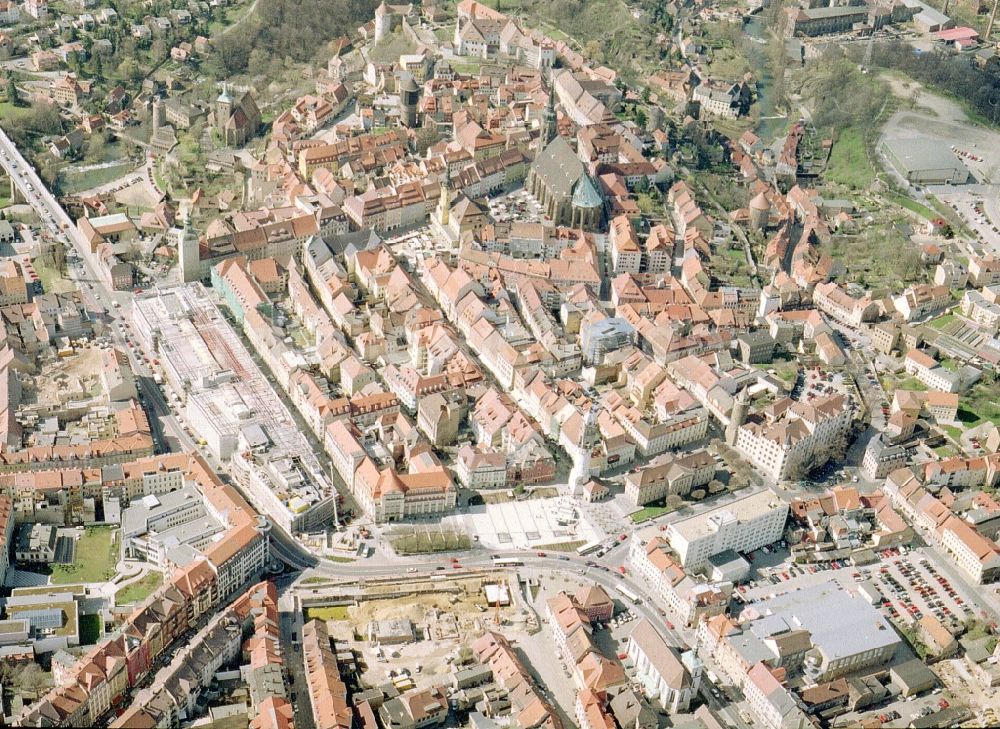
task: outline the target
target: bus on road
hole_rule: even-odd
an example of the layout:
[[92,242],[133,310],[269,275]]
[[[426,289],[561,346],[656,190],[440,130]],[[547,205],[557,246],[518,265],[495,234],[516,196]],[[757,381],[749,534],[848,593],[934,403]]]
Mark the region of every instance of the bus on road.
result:
[[511,567],[523,565],[523,562],[520,558],[495,556],[492,558],[494,567]]
[[576,549],[578,556],[583,556],[597,550],[601,545],[600,540],[594,540],[583,545]]
[[635,604],[641,603],[641,598],[632,591],[624,586],[620,584],[616,586],[616,589],[621,595]]

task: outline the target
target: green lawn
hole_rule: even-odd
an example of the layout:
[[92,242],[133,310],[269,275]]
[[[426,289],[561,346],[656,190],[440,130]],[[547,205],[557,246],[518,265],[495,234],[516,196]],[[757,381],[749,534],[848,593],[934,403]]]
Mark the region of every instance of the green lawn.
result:
[[101,638],[103,631],[103,624],[100,614],[93,614],[89,615],[80,615],[78,627],[80,645],[84,646],[96,644]]
[[960,427],[944,424],[939,424],[938,427],[948,434],[951,438],[957,442],[959,442],[963,431]]
[[105,582],[114,577],[119,554],[117,539],[118,529],[103,527],[91,527],[86,529],[77,541],[74,563],[67,565],[52,565],[51,584],[65,584]]
[[671,512],[673,510],[665,506],[648,506],[630,514],[632,521],[637,524],[645,522]]
[[853,189],[867,189],[874,180],[874,172],[868,157],[862,132],[858,129],[850,127],[843,130],[839,135],[831,151],[829,162],[825,174],[825,178],[830,181],[845,185]]
[[329,606],[327,607],[314,607],[306,608],[305,612],[305,616],[307,620],[317,619],[322,620],[347,620],[349,616],[348,606]]
[[945,314],[930,322],[930,326],[936,329],[942,330],[955,320],[956,316],[953,314]]
[[116,605],[124,605],[138,603],[146,598],[162,584],[162,575],[158,572],[149,572],[141,579],[117,591],[116,596]]
[[580,540],[582,541],[575,541],[555,543],[540,545],[536,547],[538,550],[549,551],[554,551],[571,552],[575,551],[587,542]]
[[890,195],[889,199],[900,206],[925,218],[925,219],[932,220],[941,216],[938,213],[916,201],[902,195]]
[[44,289],[45,293],[68,293],[76,288],[73,282],[56,269],[41,264],[39,259],[33,260],[33,267],[38,275]]
[[72,194],[110,183],[131,172],[133,168],[130,164],[123,164],[74,174],[72,167],[64,168],[60,175],[58,183],[59,189],[66,194]]
[[447,531],[432,531],[430,532],[416,532],[390,538],[393,548],[402,555],[422,554],[449,551],[466,550],[471,547],[471,539],[466,533]]
[[909,376],[896,383],[894,390],[927,391],[928,389],[926,385],[915,378],[916,377]]
[[965,427],[974,427],[986,420],[1000,427],[1000,402],[997,397],[995,384],[980,382],[971,390],[965,398],[966,402],[960,406],[958,413],[958,419]]

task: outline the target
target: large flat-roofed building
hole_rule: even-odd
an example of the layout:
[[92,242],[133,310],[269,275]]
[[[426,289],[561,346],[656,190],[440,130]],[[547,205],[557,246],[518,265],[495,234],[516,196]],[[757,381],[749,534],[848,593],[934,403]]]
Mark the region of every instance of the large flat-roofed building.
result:
[[195,433],[220,460],[228,461],[232,473],[256,507],[288,531],[306,531],[326,525],[335,514],[336,491],[292,415],[200,283],[195,282],[160,291],[159,295],[138,297],[134,301],[134,324],[138,336],[148,351],[158,351],[166,382],[182,400],[185,417]]
[[166,571],[169,565],[187,564],[185,547],[200,551],[210,544],[222,538],[225,528],[224,524],[209,511],[203,498],[196,488],[189,484],[180,489],[161,495],[148,494],[139,499],[135,499],[123,513],[123,542],[126,556],[151,562]]
[[901,176],[911,183],[922,185],[947,184],[964,184],[969,181],[970,172],[953,152],[939,144],[933,144],[927,139],[898,139],[886,139],[882,145],[882,150]]
[[812,649],[805,653],[802,671],[812,681],[823,682],[870,667],[884,665],[892,658],[901,641],[900,637],[880,612],[858,593],[846,589],[833,579],[816,585],[804,586],[746,606],[741,617],[750,621],[745,625],[753,636],[765,643],[779,639],[793,631],[807,631]]
[[789,506],[771,490],[765,490],[741,498],[712,510],[669,524],[667,535],[671,548],[677,553],[683,567],[689,571],[695,571],[707,564],[708,558],[726,550],[745,553],[779,540],[783,533]]

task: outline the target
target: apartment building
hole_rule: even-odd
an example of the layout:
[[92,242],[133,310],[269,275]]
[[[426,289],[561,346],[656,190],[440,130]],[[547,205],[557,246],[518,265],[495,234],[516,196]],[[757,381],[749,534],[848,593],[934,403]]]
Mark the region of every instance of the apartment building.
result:
[[716,462],[706,449],[690,453],[667,456],[642,468],[628,473],[625,477],[625,496],[633,506],[642,506],[664,498],[668,495],[687,495],[693,490],[709,483],[714,478]]
[[936,286],[928,284],[919,284],[908,288],[900,295],[893,299],[894,306],[906,322],[911,322],[921,320],[946,308],[952,303],[951,293],[950,289],[944,286]]
[[731,583],[713,584],[698,580],[686,574],[675,558],[669,553],[667,541],[657,535],[648,540],[635,534],[630,545],[628,560],[633,572],[654,588],[662,601],[678,616],[685,625],[697,625],[702,619],[725,613],[733,590]]
[[846,448],[852,422],[853,409],[850,400],[845,395],[835,394],[806,403],[785,398],[776,402],[749,418],[740,426],[736,436],[736,448],[763,473],[776,481],[799,478],[813,468],[820,466]]
[[785,674],[783,669],[774,669],[760,661],[751,668],[743,685],[744,694],[750,710],[760,723],[768,729],[807,729],[812,726],[807,715],[798,704],[794,695],[782,682]]
[[316,729],[350,729],[355,725],[352,709],[348,700],[348,689],[341,677],[337,657],[332,648],[325,621],[311,620],[302,627],[302,650],[306,673],[305,678]]
[[138,399],[138,395],[134,375],[125,352],[115,347],[101,351],[101,370],[100,374],[104,392],[110,402],[118,402]]
[[681,564],[687,571],[696,571],[704,567],[709,557],[727,550],[746,553],[777,541],[782,537],[788,513],[788,505],[771,490],[764,490],[735,500],[723,506],[671,523],[666,533],[670,546],[678,556]]
[[979,291],[970,290],[965,292],[961,305],[961,310],[964,315],[990,334],[995,335],[1000,327],[1000,304],[990,300]]
[[640,270],[643,256],[638,236],[630,218],[624,214],[610,220],[608,238],[611,250],[612,274],[616,275],[627,273],[638,274]]
[[907,373],[914,376],[929,388],[936,391],[947,393],[955,393],[959,391],[961,384],[961,378],[959,374],[942,366],[932,357],[922,350],[910,349],[904,359],[904,368]]
[[994,285],[1000,283],[1000,259],[991,254],[986,256],[972,258],[969,263],[968,269],[969,275],[969,282],[973,287],[980,288]]
[[813,292],[813,303],[821,311],[843,323],[856,328],[865,322],[871,321],[877,316],[877,306],[870,296],[859,298],[852,297],[837,284],[833,282],[817,284]]

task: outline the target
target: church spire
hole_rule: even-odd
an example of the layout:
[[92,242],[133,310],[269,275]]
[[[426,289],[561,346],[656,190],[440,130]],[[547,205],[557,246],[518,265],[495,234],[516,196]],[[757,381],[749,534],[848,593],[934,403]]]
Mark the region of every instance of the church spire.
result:
[[545,147],[555,138],[557,131],[557,118],[554,103],[555,91],[550,69],[549,74],[549,84],[547,104],[546,108],[543,114],[540,130],[541,148]]

